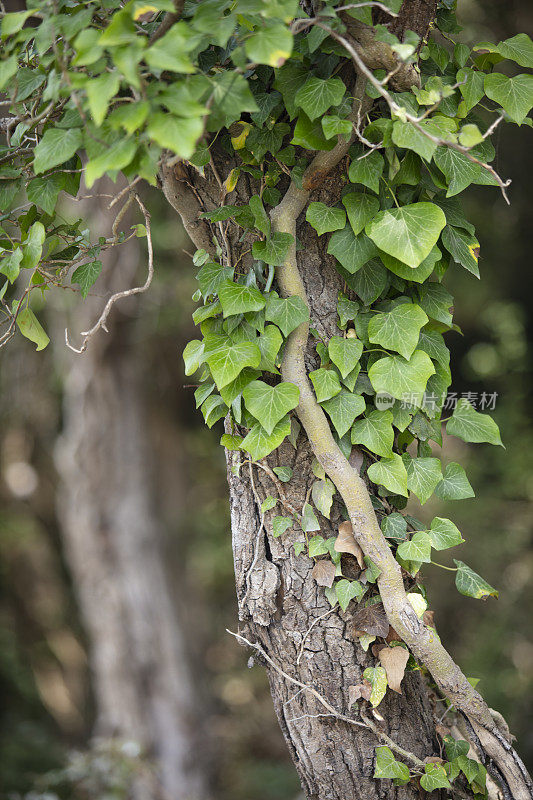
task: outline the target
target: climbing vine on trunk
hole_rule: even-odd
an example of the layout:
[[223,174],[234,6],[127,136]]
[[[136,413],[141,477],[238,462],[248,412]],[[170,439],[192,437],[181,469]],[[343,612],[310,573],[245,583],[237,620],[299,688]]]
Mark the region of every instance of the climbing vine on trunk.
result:
[[[0,88],[8,97],[0,157],[2,346],[18,331],[42,349],[49,340],[36,314],[51,287],[76,288],[85,298],[101,271],[100,253],[134,236],[147,237],[148,273],[143,285],[111,295],[95,324],[70,348],[82,353],[104,326],[115,302],[148,289],[154,272],[150,212],[136,192],[142,181],[160,187],[180,215],[196,247],[198,337],[184,348],[186,374],[199,376],[195,398],[209,428],[225,417],[224,445],[234,477],[249,469],[252,490],[273,538],[290,541],[295,557],[315,562],[308,579],[320,586],[333,614],[350,614],[358,645],[376,657],[350,691],[349,708],[335,708],[320,692],[286,674],[258,641],[235,634],[281,675],[315,697],[326,715],[372,731],[376,739],[374,778],[482,797],[492,788],[515,800],[531,797],[532,784],[502,721],[488,708],[439,641],[420,569],[464,541],[453,521],[435,516],[428,527],[404,511],[410,496],[458,501],[474,494],[463,467],[438,456],[445,432],[469,442],[502,445],[497,423],[462,397],[448,415],[447,393],[451,380],[446,333],[460,330],[452,318],[453,299],[445,286],[447,270],[465,269],[479,279],[479,243],[458,197],[472,184],[485,185],[508,203],[508,182],[495,170],[492,134],[501,123],[531,126],[533,70],[533,42],[524,32],[498,44],[462,42],[453,0],[342,3],[287,0],[131,0],[127,3],[29,2],[27,11],[3,14]],[[442,756],[421,758],[384,733],[379,708],[387,692],[400,692],[406,669],[424,672],[437,694],[461,717],[468,742],[441,726]],[[121,171],[130,183],[108,203],[115,215],[110,237],[93,241],[82,220],[67,222],[57,209],[61,192],[77,196],[82,174],[88,191],[103,174],[115,178]],[[336,331],[326,337],[315,325],[316,310],[301,273],[306,244],[297,237],[304,219],[337,269]],[[268,456],[287,441],[295,446],[305,436],[314,454],[315,481],[299,506],[291,498],[291,467],[269,465]],[[454,581],[460,593],[478,600],[497,596],[497,591],[460,559],[454,559]],[[258,470],[267,473],[276,492],[259,499],[252,476]],[[137,205],[143,221],[126,232],[120,226],[131,203]],[[334,507],[341,508],[336,536],[320,534]],[[242,609],[252,588],[257,549],[239,602]]]

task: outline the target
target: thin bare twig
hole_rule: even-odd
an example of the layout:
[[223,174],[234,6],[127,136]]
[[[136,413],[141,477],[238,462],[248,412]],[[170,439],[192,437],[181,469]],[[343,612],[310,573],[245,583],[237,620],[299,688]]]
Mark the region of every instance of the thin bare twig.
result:
[[[107,332],[106,325],[107,320],[112,308],[117,301],[123,298],[146,292],[152,283],[154,273],[153,258],[153,249],[150,220],[150,215],[144,204],[136,193],[132,197],[137,203],[144,217],[145,222],[148,254],[148,270],[146,279],[143,285],[114,293],[107,302],[100,316],[90,330],[81,332],[81,334],[84,338],[80,347],[77,348],[71,344],[69,340],[68,329],[65,329],[65,342],[68,348],[74,352],[80,354],[86,351],[90,339],[101,329]],[[123,216],[123,208],[118,216]],[[127,201],[125,205],[129,205],[131,201]],[[117,220],[112,227],[115,229]]]
[[126,194],[143,178],[141,176],[137,176],[132,182],[125,187],[116,195],[114,197],[108,206],[108,211]]
[[260,644],[251,642],[240,634],[226,629],[228,633],[249,647],[259,652],[268,664],[287,681],[313,696],[326,710],[327,714],[318,716],[331,716],[348,724],[369,729],[395,752],[419,767],[425,767],[424,762],[415,755],[404,749],[395,742],[370,719],[361,715],[362,721],[346,716],[338,711],[314,688],[294,678],[285,672],[266,652]]
[[491,165],[472,155],[469,148],[452,141],[433,135],[420,124],[424,117],[416,117],[398,104],[366,65],[351,43],[345,38],[316,18],[312,23],[325,31],[345,48],[354,62],[358,70],[372,85],[386,102],[392,113],[409,122],[417,130],[436,145],[447,147],[463,154],[472,162],[480,166],[494,178],[498,185],[507,204],[510,204],[506,191],[512,180],[504,181]]

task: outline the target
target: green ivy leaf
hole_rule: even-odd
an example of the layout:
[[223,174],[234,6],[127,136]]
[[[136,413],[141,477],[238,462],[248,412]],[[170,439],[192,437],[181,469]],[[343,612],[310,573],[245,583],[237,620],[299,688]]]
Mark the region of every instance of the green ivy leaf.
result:
[[445,736],[444,741],[447,758],[451,761],[461,756],[466,756],[470,748],[469,743],[463,740],[457,740],[450,736]]
[[309,375],[314,387],[317,400],[319,403],[328,400],[338,394],[342,388],[336,372],[321,367],[320,369],[310,372]]
[[[412,150],[428,162],[430,162],[438,146],[410,123],[398,120],[393,123],[392,136],[393,142],[399,147]],[[425,124],[421,123],[422,127]]]
[[454,559],[454,563],[458,569],[455,581],[457,589],[461,594],[478,599],[491,596],[498,598],[498,591],[491,586],[480,576],[476,573],[467,565],[464,562]]
[[147,127],[147,135],[161,147],[169,149],[182,158],[187,160],[191,158],[195,152],[197,143],[203,132],[204,122],[202,117],[186,118],[160,112],[155,112],[150,115]]
[[381,527],[384,537],[397,541],[405,541],[407,538],[407,521],[399,512],[394,512],[384,517],[381,523]]
[[208,261],[202,267],[198,273],[197,278],[200,290],[204,298],[217,294],[220,286],[227,281],[231,281],[234,272],[233,268],[224,266],[214,261]]
[[510,78],[500,73],[492,73],[485,76],[484,83],[485,93],[489,98],[500,105],[513,121],[521,125],[533,106],[533,74],[521,74]]
[[335,115],[331,115],[327,116],[323,116],[321,120],[322,129],[326,138],[329,139],[335,136],[342,135],[346,136],[347,138],[351,135],[353,128],[353,124],[347,119],[342,119]]
[[[43,350],[49,343],[49,338],[32,310],[28,308],[24,308],[18,312],[16,319],[17,326],[24,337],[36,344],[36,351]],[[13,313],[16,313],[17,307],[17,301],[14,301],[13,309]]]
[[255,227],[263,233],[267,238],[270,237],[271,228],[270,219],[265,210],[262,199],[257,195],[253,195],[249,201],[249,206],[254,216],[255,222]]
[[404,464],[400,455],[394,453],[391,458],[384,458],[377,462],[369,466],[367,472],[368,476],[373,483],[383,486],[391,492],[407,497],[408,496],[407,479],[407,473]]
[[292,235],[287,233],[281,233],[275,232],[267,241],[257,241],[252,244],[252,254],[255,259],[261,260],[270,265],[277,266],[282,266],[286,259],[288,251],[294,240]]
[[411,539],[398,545],[397,552],[400,557],[405,560],[426,563],[431,563],[431,540],[427,532],[418,531],[413,534]]
[[416,350],[408,361],[401,356],[395,356],[380,358],[368,369],[368,376],[376,392],[384,392],[399,400],[403,400],[420,408],[429,377],[435,373],[435,369],[428,355],[422,351]]
[[451,789],[451,787],[444,768],[441,764],[433,763],[429,763],[425,765],[425,774],[421,776],[420,781],[421,785],[428,793],[440,788]]
[[332,362],[338,368],[342,378],[346,378],[349,373],[353,370],[358,363],[363,351],[363,343],[358,339],[335,336],[330,339],[328,346],[328,352]]
[[515,36],[507,39],[499,43],[496,49],[498,53],[504,57],[513,61],[522,67],[533,68],[533,43],[530,37],[524,33],[520,33]]
[[199,39],[185,22],[179,21],[173,24],[169,31],[147,49],[144,55],[144,60],[153,69],[170,71],[184,74],[193,73],[196,69],[187,54],[195,47]]
[[419,304],[429,317],[451,327],[452,321],[452,315],[449,310],[453,303],[453,297],[441,284],[434,282],[429,282],[420,288],[420,297]]
[[338,394],[328,400],[322,402],[322,406],[329,416],[340,438],[342,438],[349,430],[357,416],[363,413],[365,409],[365,402],[363,398],[343,389]]
[[407,461],[406,465],[408,480],[408,489],[415,494],[419,499],[421,504],[424,505],[434,492],[436,487],[442,478],[441,464],[440,459],[428,457],[422,458],[410,458],[406,456]]
[[352,444],[359,444],[364,446],[377,455],[387,458],[393,458],[393,453],[392,448],[394,440],[394,431],[392,426],[393,418],[392,412],[388,410],[383,411],[377,410],[371,412],[364,418],[355,422],[352,428],[351,435]]
[[34,150],[34,157],[33,168],[36,175],[61,164],[70,159],[82,145],[82,132],[77,128],[67,129],[51,128],[46,131]]
[[327,478],[318,480],[313,483],[311,495],[314,503],[318,511],[329,520],[334,494],[335,496],[336,489],[332,481]]
[[386,693],[387,685],[387,677],[385,669],[382,667],[370,667],[364,670],[363,677],[368,680],[372,687],[372,690],[370,696],[370,702],[373,707],[377,707],[383,699]]
[[498,426],[490,416],[476,411],[466,398],[462,398],[458,401],[451,418],[446,425],[447,433],[462,439],[466,442],[479,443],[486,442],[495,445],[503,446]]
[[391,750],[386,746],[381,746],[376,748],[376,762],[374,774],[374,778],[409,780],[409,770],[406,765],[396,760]]
[[293,38],[292,34],[286,25],[279,22],[266,20],[259,29],[253,32],[247,39],[245,45],[246,54],[251,61],[260,64],[264,64],[274,67],[281,67],[291,55],[293,47]]
[[425,202],[420,202],[398,208],[381,211],[366,225],[365,230],[368,235],[380,249],[398,259],[412,268],[418,267],[423,260],[429,255],[446,223],[444,212],[436,205]]
[[403,303],[398,305],[389,312],[376,314],[370,321],[368,328],[369,342],[380,344],[387,349],[391,349],[400,353],[405,359],[409,360],[418,344],[421,328],[428,322],[428,318],[424,311],[418,305],[411,303]]
[[306,149],[315,150],[324,150],[328,151],[335,147],[335,140],[331,139],[327,140],[324,135],[321,124],[319,119],[313,122],[307,116],[304,112],[300,112],[295,128],[291,144],[300,146]]
[[306,213],[306,219],[313,228],[317,231],[318,235],[322,235],[325,233],[335,231],[344,228],[346,223],[346,212],[342,209],[328,206],[320,202],[313,202],[309,204]]
[[253,426],[243,441],[241,447],[249,453],[253,461],[257,461],[263,458],[279,447],[285,438],[290,432],[290,418],[287,416],[278,423],[269,435],[260,423]]
[[227,385],[236,378],[239,373],[247,366],[255,368],[259,366],[261,358],[261,353],[257,344],[250,342],[242,342],[234,344],[228,341],[227,343],[222,343],[215,351],[208,355],[206,359],[217,386],[220,389]]
[[334,586],[336,597],[342,610],[345,612],[349,604],[352,599],[362,597],[365,589],[359,581],[350,581],[346,579],[341,579]]
[[26,189],[28,200],[41,208],[48,214],[52,215],[54,212],[59,193],[64,187],[64,177],[60,174],[52,174],[42,177],[34,177],[28,184]]
[[308,118],[313,121],[324,114],[330,106],[336,106],[340,104],[347,88],[340,78],[331,78],[324,80],[315,76],[309,76],[304,85],[299,88],[295,96],[295,101],[296,105],[303,109]]
[[377,254],[377,249],[373,242],[363,233],[355,236],[350,225],[348,225],[342,230],[336,231],[331,237],[328,246],[327,252],[335,257],[348,273],[353,274]]
[[91,188],[95,181],[107,172],[115,172],[123,169],[129,165],[135,154],[137,147],[135,140],[121,138],[97,157],[88,161],[85,171],[85,181],[88,188]]
[[435,495],[443,500],[460,500],[476,496],[462,466],[454,462],[450,462],[445,468],[442,481],[437,486],[435,490]]
[[41,258],[43,245],[46,235],[45,229],[43,225],[40,221],[35,221],[29,230],[27,237],[21,246],[23,255],[19,267],[31,269],[37,266]]
[[458,545],[464,542],[460,532],[453,522],[445,518],[436,517],[432,520],[430,528],[427,532],[431,540],[433,548],[438,551],[447,549]]
[[258,368],[262,371],[272,372],[278,375],[278,370],[275,363],[276,358],[283,342],[283,338],[278,328],[274,325],[267,325],[262,333],[256,341],[261,352],[261,362]]
[[78,283],[80,287],[80,292],[83,298],[86,298],[91,287],[94,285],[102,270],[102,261],[96,260],[80,265],[74,272],[71,279],[72,283]]
[[272,521],[272,534],[274,538],[277,538],[283,534],[286,530],[292,526],[293,522],[291,518],[280,516],[275,516]]
[[466,155],[448,147],[443,146],[438,148],[434,156],[434,162],[444,174],[448,183],[448,188],[446,197],[451,197],[460,193],[479,178],[481,171],[481,166],[469,160]]
[[278,501],[274,497],[269,495],[265,499],[261,504],[260,509],[263,514],[275,507]]
[[242,393],[246,407],[250,412],[261,424],[268,434],[272,433],[278,422],[290,411],[298,405],[299,395],[299,389],[292,383],[284,382],[272,387],[262,381],[257,380],[248,384]]
[[105,118],[111,99],[117,94],[120,84],[120,78],[117,71],[112,72],[105,72],[96,78],[88,81],[85,86],[90,113],[97,127],[101,126]]
[[378,212],[380,207],[378,198],[371,195],[355,192],[350,192],[342,197],[342,202],[345,207],[353,233],[356,236],[362,232],[365,226]]
[[447,225],[442,232],[442,242],[455,261],[460,264],[466,269],[479,278],[478,257],[480,244],[474,236],[465,231]]
[[366,306],[369,305],[375,301],[382,293],[388,285],[388,276],[387,271],[377,259],[372,259],[367,263],[349,280],[349,284]]
[[308,321],[310,315],[309,310],[304,301],[298,296],[292,296],[285,299],[272,297],[268,299],[266,310],[266,319],[276,324],[281,330],[284,336],[286,337],[301,324]]
[[16,247],[11,253],[3,254],[2,259],[0,262],[0,274],[4,274],[8,279],[10,283],[14,283],[20,273],[21,263],[23,256],[23,252],[20,247]]
[[247,367],[242,370],[236,378],[228,384],[220,389],[220,395],[229,408],[242,393],[246,386],[259,377],[260,373],[256,370]]
[[349,179],[352,183],[358,183],[366,186],[377,193],[379,193],[379,181],[384,169],[385,163],[383,158],[380,153],[375,150],[368,155],[352,161],[350,165],[348,173]]
[[254,286],[245,286],[226,279],[220,286],[218,290],[218,295],[223,311],[223,316],[226,317],[251,311],[259,311],[265,306],[266,300],[259,290]]

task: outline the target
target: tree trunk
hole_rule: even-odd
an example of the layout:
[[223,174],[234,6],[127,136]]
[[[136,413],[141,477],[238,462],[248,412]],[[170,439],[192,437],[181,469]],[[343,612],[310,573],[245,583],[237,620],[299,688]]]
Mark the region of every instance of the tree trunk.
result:
[[[267,512],[264,530],[260,530],[260,511],[257,505],[269,495],[278,496],[278,488],[264,471],[254,468],[255,498],[250,479],[249,465],[244,465],[239,471],[228,469],[231,498],[233,542],[239,614],[245,637],[261,645],[274,662],[289,676],[317,690],[340,714],[357,717],[357,711],[350,712],[348,687],[361,683],[363,670],[379,663],[370,651],[366,654],[350,630],[350,612],[342,613],[338,607],[332,611],[322,589],[311,576],[314,561],[304,554],[296,556],[292,544],[305,539],[301,531],[289,531],[281,537],[273,538],[269,519],[280,511]],[[418,797],[418,789],[412,785],[396,788],[391,781],[376,781],[373,777],[376,745],[384,744],[370,731],[332,718],[309,692],[302,691],[268,664],[268,675],[277,716],[307,797],[313,800],[344,800]],[[434,724],[426,687],[418,673],[407,673],[402,684],[403,696],[389,693],[378,709],[384,721],[378,723],[387,734],[404,748],[422,758],[438,753],[433,737]],[[336,299],[340,284],[338,276],[317,237],[304,222],[297,231],[305,254],[299,263],[312,309],[311,325],[327,338],[335,333]],[[304,435],[300,433],[296,450],[287,442],[267,460],[270,466],[290,466],[293,470],[290,486],[290,503],[300,511],[316,478],[312,470],[313,455]],[[320,516],[321,533],[326,537],[336,534],[341,517],[334,505],[331,522]],[[242,454],[232,452],[227,454],[229,468],[245,458]],[[309,363],[309,369],[315,369],[319,364]],[[322,192],[315,199],[326,200]]]
[[[349,687],[360,683],[364,669],[379,663],[370,651],[366,654],[350,630],[350,614],[341,612],[337,606],[332,612],[323,590],[311,576],[314,561],[304,554],[296,556],[293,543],[305,540],[302,531],[289,530],[281,537],[273,538],[270,520],[279,510],[268,512],[262,529],[259,505],[268,495],[279,496],[279,482],[274,483],[265,471],[250,464],[242,452],[227,452],[231,506],[234,559],[241,634],[254,644],[259,644],[284,674],[266,663],[277,716],[307,798],[314,800],[418,799],[420,790],[413,784],[396,788],[390,780],[374,780],[375,747],[384,743],[370,730],[332,718],[312,695],[291,682],[291,678],[317,690],[341,715],[358,717],[349,707]],[[402,684],[403,696],[390,692],[380,705],[378,725],[396,742],[422,759],[439,753],[434,734],[434,721],[426,685],[418,672],[407,673]],[[336,332],[337,296],[343,285],[324,244],[301,216],[297,232],[301,246],[298,263],[311,305],[311,324],[326,341]],[[195,186],[195,195],[187,198],[188,186],[184,184],[183,165],[176,173],[163,173],[163,187],[168,200],[185,218],[185,224],[197,244],[217,235],[223,253],[232,253],[233,263],[246,260],[250,245],[247,236],[240,240],[227,227],[222,238],[220,227],[213,226],[210,232],[188,224],[190,217],[221,204],[217,183],[188,173],[187,182]],[[312,470],[313,454],[302,430],[295,449],[287,442],[263,462],[271,467],[283,465],[294,469],[288,488],[290,504],[301,511],[315,476]],[[345,161],[310,198],[334,205],[340,198]],[[225,204],[245,204],[255,189],[245,175],[233,193],[223,199]],[[331,521],[320,517],[321,531],[325,537],[336,534],[341,514],[334,504]],[[308,371],[319,367],[314,349],[310,344],[307,354]],[[224,179],[234,164],[221,161],[216,166]]]
[[[117,312],[112,316],[115,323],[109,337],[98,336],[87,353],[72,358],[64,390],[64,428],[57,459],[63,483],[59,508],[66,550],[89,640],[96,706],[96,735],[137,740],[156,765],[157,779],[136,785],[138,797],[204,800],[208,796],[204,745],[201,748],[201,716],[187,660],[187,647],[165,571],[159,526],[154,504],[143,382],[147,370],[135,345],[135,325]],[[106,291],[133,282],[139,255],[128,246],[113,251],[115,260],[104,272],[108,284],[97,287]],[[84,314],[95,314],[95,304],[90,303]],[[79,318],[72,324],[84,327]]]

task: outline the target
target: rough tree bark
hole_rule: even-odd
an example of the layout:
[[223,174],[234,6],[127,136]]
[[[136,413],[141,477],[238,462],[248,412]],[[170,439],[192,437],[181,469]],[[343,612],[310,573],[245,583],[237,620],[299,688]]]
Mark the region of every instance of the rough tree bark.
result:
[[[178,800],[207,800],[208,769],[202,755],[200,706],[190,672],[185,637],[176,614],[176,606],[165,570],[158,519],[153,500],[149,443],[147,439],[147,411],[143,398],[144,365],[135,346],[135,321],[116,313],[110,337],[100,336],[87,353],[70,359],[64,390],[64,427],[58,450],[57,464],[62,478],[59,512],[67,556],[79,597],[80,607],[88,635],[96,705],[95,735],[138,741],[156,765],[156,779],[148,774],[137,782],[135,790],[137,798],[174,798]],[[138,258],[137,250],[127,245],[112,252],[112,258],[97,289],[104,294],[134,281]],[[84,327],[95,307],[87,307],[73,325]],[[131,300],[120,310],[132,312],[137,301]]]

